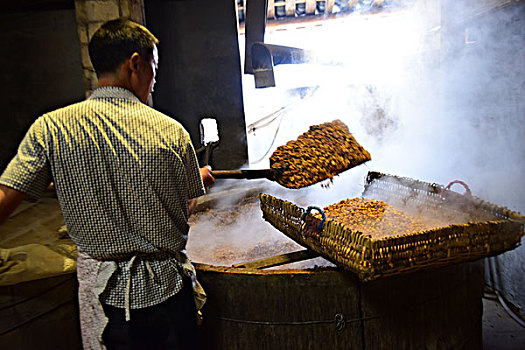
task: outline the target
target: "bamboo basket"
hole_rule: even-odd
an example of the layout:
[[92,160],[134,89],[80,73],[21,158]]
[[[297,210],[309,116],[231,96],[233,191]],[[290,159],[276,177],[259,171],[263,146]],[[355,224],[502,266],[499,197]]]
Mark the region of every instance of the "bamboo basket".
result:
[[407,178],[373,172],[369,172],[365,182],[364,197],[382,200],[393,206],[400,207],[409,203],[416,203],[419,210],[418,215],[439,215],[444,217],[461,214],[469,218],[467,223],[450,225],[410,234],[375,239],[358,231],[352,230],[333,220],[316,218],[312,213],[313,209],[321,210],[315,207],[302,208],[290,202],[265,194],[259,195],[263,218],[296,242],[316,252],[333,263],[357,274],[362,281],[369,281],[377,278],[407,273],[422,269],[444,266],[478,259],[499,254],[517,247],[524,233],[525,217],[518,213],[471,196],[469,190],[463,195],[449,190],[450,185],[446,187]]

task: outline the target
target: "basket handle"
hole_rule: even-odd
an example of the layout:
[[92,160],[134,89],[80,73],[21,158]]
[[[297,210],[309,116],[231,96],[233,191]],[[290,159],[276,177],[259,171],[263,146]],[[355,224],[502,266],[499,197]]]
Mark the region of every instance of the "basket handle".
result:
[[457,183],[462,185],[465,189],[466,190],[464,194],[464,196],[473,196],[469,187],[465,182],[458,180],[453,180],[445,187],[443,189],[441,193],[442,196],[445,192],[445,191],[450,190],[450,189],[452,185]]
[[322,220],[320,222],[318,227],[319,231],[322,231],[323,224],[326,218],[326,216],[323,210],[323,209],[320,208],[316,206],[308,206],[306,210],[303,214],[301,218],[301,223],[300,227],[299,234],[302,235],[302,230],[306,223],[306,218],[309,213],[314,209],[318,211],[322,216]]

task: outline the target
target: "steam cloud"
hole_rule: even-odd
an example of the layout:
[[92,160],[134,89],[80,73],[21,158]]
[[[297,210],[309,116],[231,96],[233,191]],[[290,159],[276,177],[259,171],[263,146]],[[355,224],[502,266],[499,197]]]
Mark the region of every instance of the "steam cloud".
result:
[[[357,194],[353,184],[361,185],[369,169],[446,185],[452,180],[461,179],[469,185],[473,194],[516,211],[525,212],[525,191],[521,185],[525,167],[525,127],[523,120],[525,113],[524,64],[508,58],[508,53],[518,51],[522,53],[510,57],[525,57],[524,30],[511,37],[497,37],[502,23],[508,23],[515,17],[523,19],[523,12],[519,6],[477,26],[463,23],[461,48],[452,54],[444,44],[440,2],[420,0],[407,10],[386,14],[356,15],[335,21],[326,21],[323,26],[283,31],[266,32],[265,42],[304,48],[317,54],[311,64],[275,66],[276,88],[254,90],[251,75],[244,81],[246,113],[249,123],[282,107],[287,106],[269,156],[275,148],[305,132],[310,125],[340,119],[347,124],[356,138],[372,155],[372,161],[335,178],[332,189],[340,191],[340,182],[349,187],[344,198]],[[258,159],[267,149],[276,132],[277,122],[270,126],[257,130],[248,137],[250,160]],[[251,167],[267,167],[269,163],[262,161]],[[459,192],[463,189],[452,187]]]
[[[512,57],[525,57],[525,30],[509,38],[498,38],[499,25],[523,17],[523,10],[503,11],[491,21],[482,21],[483,25],[474,26],[464,23],[460,30],[465,33],[459,48],[452,50],[444,44],[440,1],[420,0],[407,10],[387,14],[355,15],[333,21],[325,21],[322,25],[284,31],[266,31],[265,42],[303,48],[315,53],[309,64],[278,66],[274,67],[276,88],[254,89],[253,76],[244,76],[244,100],[247,125],[271,114],[274,122],[251,131],[248,140],[251,168],[267,168],[269,155],[279,146],[307,131],[309,126],[338,119],[346,123],[356,138],[372,155],[372,161],[338,175],[328,189],[316,185],[300,190],[289,190],[265,181],[260,190],[303,206],[312,205],[325,206],[340,200],[362,195],[365,176],[369,170],[373,170],[445,185],[456,178],[466,182],[474,195],[519,212],[525,212],[525,193],[522,177],[525,172],[525,125],[523,118],[525,114],[525,63],[509,59],[507,54],[513,51]],[[265,224],[259,211],[258,215],[243,215],[250,220],[236,222],[235,230],[243,237],[248,238],[250,229]],[[250,183],[235,180],[225,185],[237,187]],[[217,187],[212,191],[221,192],[223,188]],[[462,189],[453,187],[459,193]]]

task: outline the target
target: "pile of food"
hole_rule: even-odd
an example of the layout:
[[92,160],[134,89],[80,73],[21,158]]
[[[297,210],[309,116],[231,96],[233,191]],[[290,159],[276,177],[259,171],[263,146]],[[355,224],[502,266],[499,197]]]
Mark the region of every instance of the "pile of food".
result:
[[347,126],[339,120],[334,121],[310,127],[308,132],[304,133],[297,139],[277,148],[270,158],[270,167],[277,175],[277,182],[288,188],[302,188],[329,179],[342,172],[372,159],[371,155],[355,139],[349,131]]
[[[397,209],[383,201],[364,198],[354,198],[341,201],[324,208],[324,212],[327,218],[339,222],[351,230],[358,231],[375,239],[410,234],[427,230],[438,225],[431,223],[427,220],[412,217],[402,211]],[[316,214],[316,217],[321,218],[321,214]]]

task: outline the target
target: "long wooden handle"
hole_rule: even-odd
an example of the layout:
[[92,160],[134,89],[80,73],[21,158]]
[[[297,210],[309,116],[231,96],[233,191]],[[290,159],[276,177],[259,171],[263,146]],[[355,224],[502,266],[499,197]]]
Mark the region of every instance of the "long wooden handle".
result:
[[251,268],[260,269],[283,265],[291,263],[305,260],[315,258],[320,255],[308,249],[298,251],[292,252],[258,260],[233,265],[233,267],[240,268]]
[[214,178],[219,179],[229,178],[234,179],[254,179],[265,178],[273,180],[274,175],[272,169],[255,169],[253,170],[216,170],[211,172],[211,174]]

